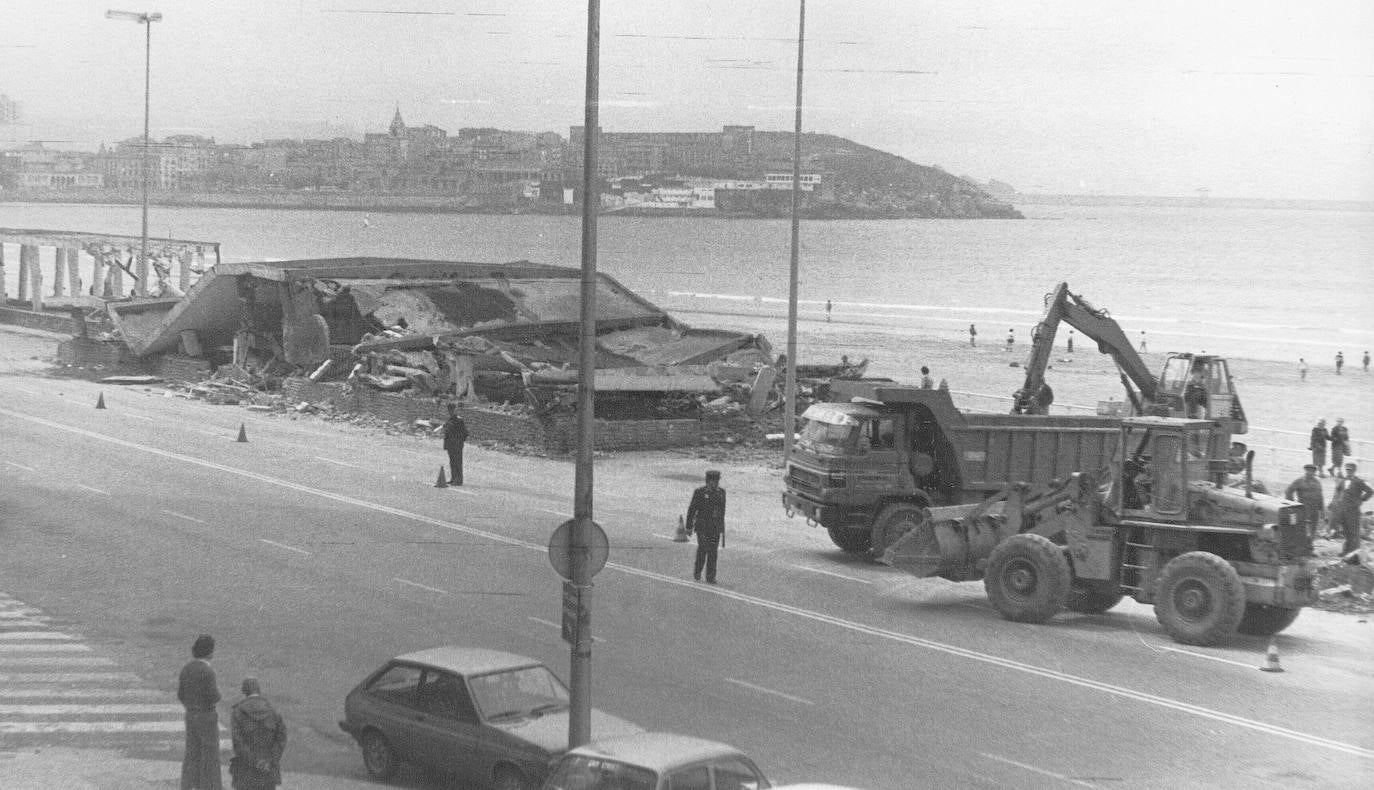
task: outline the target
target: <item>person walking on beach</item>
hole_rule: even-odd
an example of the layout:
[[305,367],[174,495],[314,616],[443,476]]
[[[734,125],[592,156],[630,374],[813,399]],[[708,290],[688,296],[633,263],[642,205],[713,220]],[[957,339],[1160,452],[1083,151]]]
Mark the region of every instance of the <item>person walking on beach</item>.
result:
[[468,437],[468,432],[464,419],[458,412],[457,404],[448,404],[449,419],[442,425],[444,449],[448,455],[450,466],[450,485],[461,486],[463,482],[463,455],[465,443]]
[[1305,464],[1304,475],[1291,483],[1285,491],[1285,498],[1303,504],[1303,515],[1309,541],[1317,536],[1318,523],[1325,506],[1322,484],[1317,478],[1318,467],[1314,464]]
[[832,304],[831,300],[827,299],[825,304],[826,322],[831,322]]
[[1327,447],[1331,437],[1326,427],[1326,420],[1319,419],[1312,429],[1310,435],[1309,449],[1312,455],[1312,463],[1317,466],[1320,476],[1325,477],[1326,473],[1325,468],[1327,451]]
[[1305,381],[1308,373],[1308,366],[1304,358],[1300,358],[1298,368],[1301,381]]
[[1370,360],[1370,356],[1369,351],[1366,350],[1363,354],[1362,360],[1362,364],[1363,372],[1367,374],[1369,371]]
[[1344,362],[1343,352],[1338,351],[1335,358],[1336,375],[1341,375]]
[[971,323],[968,330],[970,342],[970,347],[976,347],[976,343],[977,331],[975,325]]
[[1143,329],[1140,333],[1139,349],[1143,354],[1147,351],[1146,334]]
[[1074,353],[1074,343],[1073,330],[1069,330],[1067,341],[1067,352],[1071,354]]
[[216,705],[220,699],[214,671],[210,664],[216,644],[212,636],[203,634],[196,638],[192,647],[192,659],[180,670],[177,696],[185,710],[185,743],[179,790],[222,790],[218,724]]
[[249,677],[243,680],[241,687],[244,698],[233,706],[231,717],[231,732],[234,755],[230,763],[231,785],[236,790],[271,790],[281,784],[280,762],[287,740],[286,728],[281,717],[261,694],[260,682],[255,678]]
[[1341,554],[1347,554],[1360,548],[1360,523],[1362,506],[1374,495],[1374,491],[1368,484],[1355,474],[1357,469],[1356,464],[1348,463],[1344,466],[1345,474],[1342,484],[1332,502],[1330,524],[1333,530],[1339,528],[1344,538]]
[[930,369],[926,366],[922,366],[920,370],[922,375],[920,382],[920,387],[923,389],[934,389],[934,381],[930,374]]
[[1010,329],[1006,339],[1006,350],[1009,352],[1012,352],[1015,341],[1014,328]]
[[685,520],[687,534],[696,533],[697,547],[693,570],[693,579],[700,581],[704,567],[707,583],[716,584],[718,547],[724,542],[726,493],[719,485],[721,474],[719,470],[708,470],[705,474],[705,484],[694,491]]
[[1332,464],[1332,473],[1334,474],[1341,468],[1343,460],[1350,452],[1349,433],[1344,423],[1343,417],[1338,417],[1330,432],[1330,448]]

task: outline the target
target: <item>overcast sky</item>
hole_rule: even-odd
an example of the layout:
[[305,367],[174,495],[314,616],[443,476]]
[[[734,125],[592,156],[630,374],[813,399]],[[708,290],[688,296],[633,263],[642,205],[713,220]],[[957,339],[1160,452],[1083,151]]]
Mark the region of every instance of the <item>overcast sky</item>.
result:
[[[1215,196],[1374,200],[1374,3],[1367,0],[1045,0],[809,0],[803,125],[983,180],[997,178],[1027,192],[1188,195],[1206,187]],[[229,143],[278,137],[349,136],[384,130],[398,104],[407,123],[560,132],[582,123],[586,4],[578,0],[159,0],[4,0],[0,5],[0,91],[23,104],[24,124],[0,128],[0,147],[35,139],[67,140],[53,146],[90,148],[141,133],[145,42],[140,24],[105,19],[106,8],[163,13],[152,40],[152,134],[196,133]],[[790,132],[795,85],[797,0],[602,0],[601,125],[607,131],[714,131],[729,123]]]

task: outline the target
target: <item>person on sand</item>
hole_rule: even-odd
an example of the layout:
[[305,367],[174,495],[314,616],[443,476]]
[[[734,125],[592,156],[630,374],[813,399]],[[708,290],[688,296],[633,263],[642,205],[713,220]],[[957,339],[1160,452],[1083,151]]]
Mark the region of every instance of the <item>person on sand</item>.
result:
[[1301,381],[1305,381],[1308,373],[1308,364],[1306,363],[1304,358],[1300,358],[1299,361],[1298,369]]
[[1146,353],[1147,349],[1146,334],[1143,329],[1140,333],[1139,349],[1141,353]]
[[1071,354],[1074,353],[1074,343],[1073,330],[1069,330],[1067,341],[1067,352]]
[[976,326],[971,323],[968,330],[970,341],[970,347],[976,347],[976,341],[977,333]]
[[1317,466],[1321,478],[1326,476],[1325,467],[1328,444],[1330,440],[1330,435],[1326,427],[1326,420],[1318,419],[1310,434],[1309,449],[1312,455],[1312,463]]
[[831,322],[832,306],[831,300],[827,299],[825,306],[826,322]]
[[1363,372],[1367,374],[1369,371],[1370,360],[1370,356],[1369,351],[1366,350],[1363,354],[1362,360],[1362,364]]
[[1342,375],[1342,370],[1344,363],[1343,352],[1338,351],[1335,358],[1335,366],[1337,375]]
[[1331,470],[1334,475],[1341,468],[1344,458],[1350,453],[1349,434],[1343,417],[1338,417],[1330,432],[1330,449],[1332,465]]
[[1008,352],[1012,351],[1015,341],[1014,328],[1009,330],[1006,340],[1006,349]]

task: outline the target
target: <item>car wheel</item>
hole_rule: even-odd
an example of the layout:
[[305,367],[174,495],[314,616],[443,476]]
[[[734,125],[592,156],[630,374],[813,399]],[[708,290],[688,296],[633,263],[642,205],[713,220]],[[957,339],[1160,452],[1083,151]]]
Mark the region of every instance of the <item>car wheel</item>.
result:
[[868,531],[850,529],[832,526],[827,528],[829,536],[833,543],[847,553],[860,554],[868,552],[870,548],[870,535]]
[[388,779],[395,775],[399,765],[399,761],[388,740],[380,733],[376,731],[368,731],[363,737],[361,745],[365,766],[370,776],[376,779]]
[[492,786],[494,790],[528,790],[525,780],[522,774],[516,770],[506,767],[498,768],[494,776]]

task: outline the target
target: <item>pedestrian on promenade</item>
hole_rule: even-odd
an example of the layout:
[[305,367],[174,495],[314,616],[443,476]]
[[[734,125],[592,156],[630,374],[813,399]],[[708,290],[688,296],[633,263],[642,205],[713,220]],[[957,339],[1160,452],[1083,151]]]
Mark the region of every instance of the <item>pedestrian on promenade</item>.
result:
[[1069,330],[1067,341],[1067,352],[1071,354],[1074,352],[1074,343],[1073,330]]
[[231,720],[231,731],[234,754],[230,764],[231,783],[234,790],[271,790],[281,784],[280,761],[287,741],[287,732],[282,718],[261,694],[260,682],[255,678],[248,677],[243,680],[241,687],[244,698],[233,706]]
[[1344,362],[1343,352],[1338,351],[1335,358],[1336,375],[1341,375]]
[[920,387],[923,389],[934,389],[934,381],[930,374],[930,369],[926,366],[922,366],[920,370],[922,375],[920,382]]
[[705,484],[694,491],[685,520],[687,533],[696,533],[697,545],[693,573],[694,579],[700,581],[704,567],[707,583],[716,584],[718,548],[724,543],[726,496],[725,490],[719,486],[721,475],[719,470],[708,470],[705,474]]
[[180,790],[222,790],[218,722],[216,704],[221,699],[211,662],[216,644],[212,636],[203,633],[197,637],[192,646],[192,660],[183,666],[179,675],[178,698],[185,709],[185,744],[180,783]]
[[971,323],[968,330],[970,341],[970,347],[976,347],[976,341],[977,333],[976,326],[972,323]]
[[1316,538],[1318,523],[1325,508],[1324,494],[1321,482],[1317,478],[1318,467],[1314,464],[1305,464],[1304,475],[1291,483],[1284,494],[1286,499],[1299,502],[1303,505],[1303,517],[1307,530],[1308,540]]
[[1306,363],[1304,358],[1300,358],[1298,368],[1301,381],[1305,381],[1308,373],[1308,364]]
[[1364,503],[1374,496],[1374,490],[1356,474],[1357,466],[1353,463],[1346,463],[1345,468],[1345,476],[1339,485],[1331,506],[1330,525],[1333,530],[1339,529],[1344,538],[1341,554],[1347,554],[1360,548],[1361,511]]
[[1312,463],[1318,467],[1320,476],[1325,477],[1326,473],[1325,468],[1327,451],[1327,447],[1331,437],[1326,427],[1326,421],[1319,418],[1316,424],[1311,430],[1309,448],[1312,454]]
[[450,485],[460,486],[463,484],[463,455],[465,443],[468,437],[468,431],[463,417],[458,413],[457,404],[449,403],[448,407],[449,417],[442,426],[443,434],[443,447],[448,455],[450,468]]
[[1146,334],[1143,329],[1140,333],[1139,349],[1144,354],[1147,350]]
[[831,300],[827,299],[825,305],[826,321],[831,323],[832,304]]
[[1006,339],[1006,349],[1008,352],[1012,351],[1015,341],[1014,328],[1010,329]]
[[1330,432],[1330,449],[1332,465],[1331,470],[1334,475],[1341,468],[1344,458],[1350,454],[1349,433],[1344,423],[1343,417],[1338,417]]

